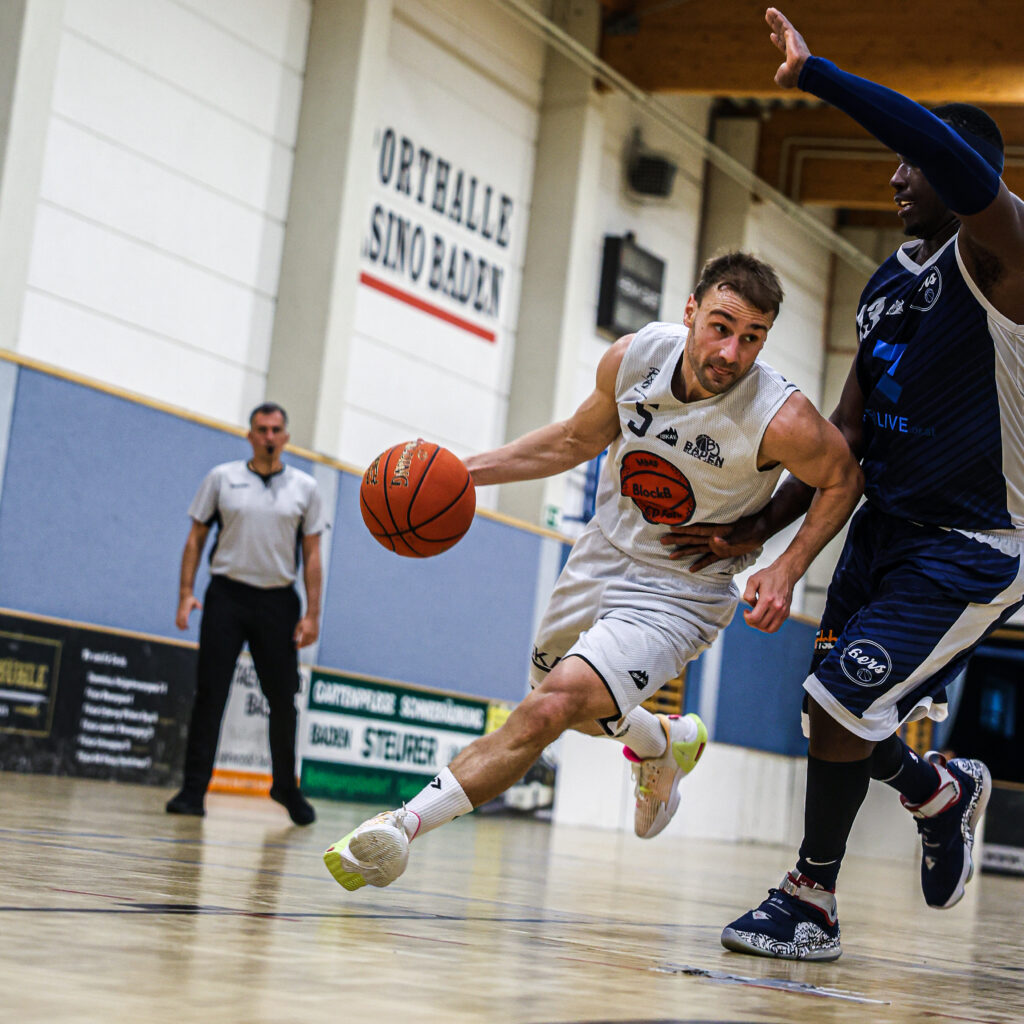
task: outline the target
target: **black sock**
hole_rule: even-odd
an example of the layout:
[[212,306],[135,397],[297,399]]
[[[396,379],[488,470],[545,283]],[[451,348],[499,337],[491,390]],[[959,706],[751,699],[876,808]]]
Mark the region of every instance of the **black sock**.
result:
[[830,762],[808,755],[804,838],[800,848],[797,870],[826,889],[834,890],[850,830],[869,787],[871,758],[850,762]]
[[928,800],[935,792],[941,781],[935,767],[913,751],[898,735],[894,734],[877,745],[871,759],[871,777],[888,785],[900,792],[910,804],[920,804]]

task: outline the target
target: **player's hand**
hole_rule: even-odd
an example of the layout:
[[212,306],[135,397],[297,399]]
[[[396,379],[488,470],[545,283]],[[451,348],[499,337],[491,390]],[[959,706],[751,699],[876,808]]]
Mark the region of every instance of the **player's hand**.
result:
[[785,16],[775,8],[768,8],[765,17],[767,23],[771,30],[771,41],[786,57],[775,74],[775,83],[784,88],[797,88],[800,73],[810,53],[804,39]]
[[202,606],[198,599],[193,595],[189,595],[180,599],[176,617],[176,625],[180,630],[184,630],[188,628],[188,620],[192,610],[201,610]]
[[768,633],[777,631],[785,621],[789,614],[795,582],[785,567],[776,562],[765,569],[755,573],[749,578],[742,599],[752,607],[743,613],[745,621],[752,627]]
[[672,527],[661,539],[662,545],[672,548],[669,558],[674,560],[697,556],[697,560],[689,567],[689,572],[697,572],[721,559],[745,555],[760,548],[764,541],[763,525],[756,514],[738,520],[730,524],[711,524],[705,523]]
[[309,616],[304,616],[297,624],[293,635],[293,639],[297,649],[308,646],[317,640],[319,633],[317,620]]

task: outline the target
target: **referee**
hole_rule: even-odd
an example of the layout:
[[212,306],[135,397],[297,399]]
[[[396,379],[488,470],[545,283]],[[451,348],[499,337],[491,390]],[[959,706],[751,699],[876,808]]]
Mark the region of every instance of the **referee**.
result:
[[[309,825],[315,820],[315,811],[300,791],[296,777],[295,741],[297,720],[294,698],[299,688],[297,649],[312,643],[318,638],[321,589],[320,535],[326,525],[319,491],[314,477],[281,462],[281,453],[289,439],[286,412],[278,404],[266,402],[252,411],[248,436],[254,457],[215,466],[204,479],[188,510],[192,521],[182,558],[176,626],[184,631],[193,608],[201,610],[196,696],[189,727],[182,789],[165,805],[168,813],[204,816],[204,796],[212,774],[222,718],[239,652],[247,641],[262,690],[269,704],[269,734],[273,779],[270,797],[285,807],[295,825]],[[212,525],[218,526],[210,558],[210,580],[203,607],[193,593],[197,568]],[[300,550],[306,598],[306,614],[300,614],[300,600],[295,588]]]

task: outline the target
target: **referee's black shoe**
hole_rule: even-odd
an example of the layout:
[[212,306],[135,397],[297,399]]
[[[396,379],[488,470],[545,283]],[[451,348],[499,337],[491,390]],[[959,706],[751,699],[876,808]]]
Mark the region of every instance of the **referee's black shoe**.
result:
[[197,795],[186,789],[182,789],[166,803],[166,813],[197,816],[201,817],[205,815],[203,794]]
[[285,807],[293,823],[302,826],[312,824],[316,819],[315,810],[305,798],[298,787],[287,790],[283,790],[276,787],[272,787],[269,794],[272,799]]

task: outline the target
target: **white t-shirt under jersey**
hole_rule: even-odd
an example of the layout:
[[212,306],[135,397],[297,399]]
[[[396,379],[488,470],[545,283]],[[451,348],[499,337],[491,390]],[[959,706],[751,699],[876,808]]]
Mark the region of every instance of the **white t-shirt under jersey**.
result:
[[282,587],[293,583],[297,575],[301,537],[323,533],[326,522],[318,487],[313,476],[287,465],[279,472],[265,479],[248,467],[244,460],[217,465],[205,477],[187,512],[193,519],[206,525],[216,525],[217,529],[210,567],[211,574],[226,576],[238,582],[261,588]]
[[[782,472],[781,465],[761,471],[757,467],[758,452],[765,429],[796,387],[765,363],[757,362],[728,391],[705,399],[683,403],[673,393],[671,384],[685,347],[687,329],[680,324],[649,323],[635,335],[623,358],[615,383],[621,434],[611,445],[598,490],[595,518],[609,542],[639,561],[685,571],[695,559],[670,560],[670,550],[659,542],[672,524],[731,521],[762,508],[770,498]],[[734,574],[752,564],[758,552],[746,556],[721,560],[704,571],[710,574]]]

